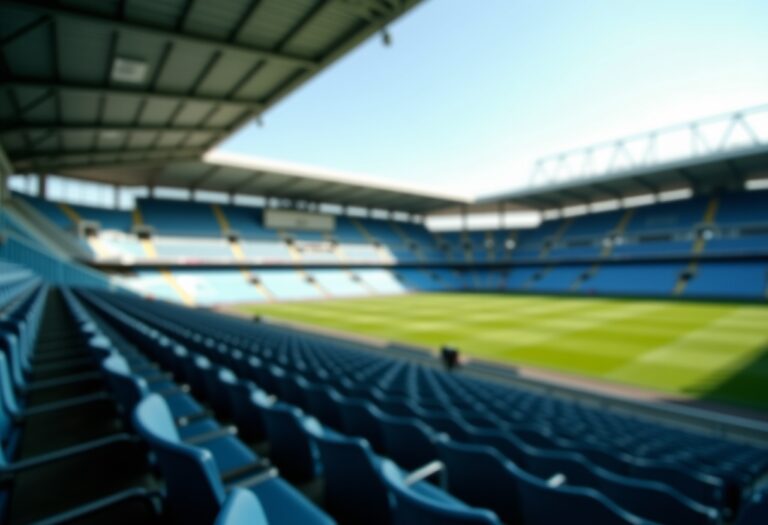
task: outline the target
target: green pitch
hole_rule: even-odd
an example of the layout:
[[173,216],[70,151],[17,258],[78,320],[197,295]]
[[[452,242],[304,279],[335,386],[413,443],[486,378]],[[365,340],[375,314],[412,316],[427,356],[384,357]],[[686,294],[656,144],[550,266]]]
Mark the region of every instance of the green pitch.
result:
[[768,307],[753,305],[589,298],[446,293],[245,306],[237,307],[242,312],[263,315],[396,341],[436,347],[447,344],[459,347],[465,354],[517,365],[530,365],[701,398],[709,398],[768,410]]

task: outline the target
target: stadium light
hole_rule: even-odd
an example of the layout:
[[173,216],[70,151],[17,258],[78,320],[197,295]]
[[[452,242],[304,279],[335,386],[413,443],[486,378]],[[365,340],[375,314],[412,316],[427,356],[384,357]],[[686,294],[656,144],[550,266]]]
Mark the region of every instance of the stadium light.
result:
[[116,57],[113,62],[111,72],[111,78],[114,82],[118,82],[132,84],[142,84],[146,79],[148,71],[148,65],[146,61],[122,57]]

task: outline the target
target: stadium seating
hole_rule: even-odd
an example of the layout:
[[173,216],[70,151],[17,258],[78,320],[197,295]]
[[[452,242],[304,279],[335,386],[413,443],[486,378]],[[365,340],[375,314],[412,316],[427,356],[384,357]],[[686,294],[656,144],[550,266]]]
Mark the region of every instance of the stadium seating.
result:
[[[135,217],[154,232],[149,240],[141,240],[130,231],[130,214],[123,212],[56,204],[36,198],[19,195],[49,220],[73,235],[75,231],[72,215],[104,225],[96,237],[89,238],[89,248],[97,259],[181,264],[328,265],[332,268],[296,272],[276,269],[257,269],[267,293],[245,286],[243,294],[232,294],[232,301],[265,299],[272,283],[272,299],[289,300],[396,293],[400,291],[501,290],[541,293],[585,293],[597,295],[719,297],[727,299],[765,299],[765,281],[760,277],[768,238],[768,220],[762,212],[768,191],[753,191],[694,198],[544,221],[537,229],[511,231],[430,232],[421,224],[380,219],[338,216],[333,232],[279,231],[264,226],[262,208],[149,199],[138,200]],[[240,269],[213,271],[202,270],[192,278],[182,278],[182,288],[190,288],[186,300],[176,287],[159,281],[153,271],[144,270],[123,281],[151,296],[206,305],[223,302],[204,290],[234,289],[228,283],[240,282]],[[360,264],[397,266],[361,272],[335,269]],[[722,277],[733,271],[741,277],[730,286],[724,286]],[[501,261],[510,265],[503,269],[472,267]],[[470,265],[470,271],[450,269],[449,265]],[[694,272],[688,267],[701,257]],[[407,266],[422,263],[423,268]]]
[[[432,427],[459,440],[478,439],[507,455],[520,468],[531,469],[529,476],[538,477],[547,472],[566,472],[565,477],[577,485],[584,484],[623,508],[644,511],[630,496],[634,492],[669,499],[673,502],[656,507],[670,509],[678,508],[706,524],[713,517],[713,509],[728,510],[735,490],[765,467],[765,459],[751,464],[764,453],[748,447],[731,447],[733,457],[726,458],[728,447],[714,440],[584,409],[519,392],[502,393],[498,388],[398,362],[388,363],[385,374],[381,373],[381,359],[338,349],[302,351],[303,345],[282,347],[278,354],[273,353],[284,336],[274,329],[265,327],[261,337],[264,350],[255,355],[291,369],[281,372],[273,366],[262,366],[258,375],[248,374],[298,409],[303,405],[308,410],[310,396],[297,393],[320,380],[339,392],[326,397],[326,402],[338,405],[337,417],[331,422],[350,435],[363,435],[375,449],[413,469],[438,457]],[[378,370],[373,388],[357,388],[347,375],[339,379],[340,366],[346,359],[371,361],[370,370]],[[122,309],[149,322],[151,316],[177,337],[186,332],[171,313],[147,312],[132,299],[124,297],[119,300]],[[222,328],[204,332],[209,337],[218,332],[237,346],[238,333],[256,333],[253,326],[236,328],[235,321],[211,318],[200,311],[194,325],[200,329],[205,318],[210,327],[223,322]],[[524,440],[528,445],[507,445],[491,439],[492,433],[474,431],[475,425],[494,426],[507,438]],[[292,421],[292,440],[281,434],[283,443],[299,440],[303,418],[299,412],[286,409]],[[527,410],[527,431],[511,420],[502,425],[500,419],[509,418],[520,410]],[[622,443],[621,453],[601,455],[594,445],[610,446],[617,441]],[[325,355],[335,367],[332,374],[319,362],[319,355]],[[472,415],[458,416],[464,403],[474,407]],[[395,400],[404,395],[424,410]],[[325,419],[333,410],[313,410],[314,414]],[[217,353],[219,362],[232,365],[233,360]],[[512,410],[503,402],[511,395],[516,401]],[[569,452],[556,462],[555,450]],[[673,451],[685,442],[686,455]],[[579,428],[590,428],[588,444],[583,433]],[[493,401],[480,411],[476,403]],[[363,394],[359,401],[343,398]],[[356,368],[358,381],[367,381]],[[419,384],[432,385],[423,391]],[[313,471],[305,471],[304,476],[311,476]],[[297,459],[286,455],[289,462]],[[302,387],[291,394],[296,385]],[[312,463],[306,458],[304,467]],[[347,352],[353,353],[338,361]]]
[[[591,523],[716,523],[723,517],[748,518],[757,503],[746,501],[743,516],[737,514],[753,483],[768,470],[768,454],[763,449],[615,414],[530,392],[452,374],[343,343],[264,325],[90,288],[74,294],[65,289],[62,297],[86,345],[87,363],[101,363],[90,385],[107,384],[127,432],[138,432],[155,453],[166,488],[162,511],[188,522],[236,519],[232,506],[261,507],[268,524],[300,515],[305,523],[550,523],[578,514]],[[27,385],[25,366],[41,366],[28,360],[48,291],[31,271],[4,262],[0,299],[14,302],[25,325],[0,325],[5,336],[0,371],[3,381],[2,414],[12,413],[14,395],[7,385]],[[332,519],[285,480],[302,484],[322,478],[323,504]],[[13,458],[19,435],[2,417],[4,465],[24,465]],[[153,493],[140,486],[140,492],[118,493],[117,502],[141,502],[144,513]],[[268,459],[245,445],[266,440],[270,445]],[[117,507],[103,490],[93,498],[109,510]],[[236,424],[246,442],[217,422],[218,418]],[[441,478],[448,493],[427,481]],[[257,498],[240,494],[244,486]],[[109,440],[125,441],[125,432]]]

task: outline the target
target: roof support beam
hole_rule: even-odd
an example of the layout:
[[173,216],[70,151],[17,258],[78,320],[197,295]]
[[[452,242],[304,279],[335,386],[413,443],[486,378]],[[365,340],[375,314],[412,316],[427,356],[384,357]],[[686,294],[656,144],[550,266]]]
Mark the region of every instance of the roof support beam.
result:
[[175,103],[191,102],[233,106],[250,111],[257,111],[265,107],[261,103],[252,101],[232,100],[212,97],[166,92],[146,91],[95,86],[44,82],[31,81],[16,81],[4,82],[0,87],[8,89],[14,88],[19,89],[43,89],[54,90],[60,93],[69,93],[93,96],[106,96],[113,95],[118,96],[137,97],[167,101]]
[[257,181],[265,176],[265,173],[261,172],[256,172],[251,175],[240,181],[232,185],[226,192],[233,193],[237,193],[246,188],[250,186]]
[[698,193],[699,189],[699,186],[697,182],[694,178],[686,168],[678,168],[675,172],[683,179],[689,184],[694,193]]
[[[134,159],[138,158],[146,160],[156,159],[171,159],[181,157],[199,157],[204,151],[199,148],[182,149],[178,148],[156,148],[152,149],[131,149],[111,150],[55,151],[18,151],[13,156],[14,164],[18,167],[25,165],[37,165],[54,166],[65,162],[69,159],[79,160],[85,157],[97,159],[105,157],[115,157],[119,159]],[[90,164],[89,161],[83,164]]]
[[100,25],[114,30],[163,39],[177,43],[199,45],[221,51],[243,53],[308,70],[313,70],[317,68],[318,64],[309,59],[219,39],[198,36],[186,33],[174,31],[113,18],[99,14],[81,11],[45,0],[4,0],[4,4],[11,4],[21,9],[41,15],[47,15],[58,19]]
[[201,185],[215,175],[220,168],[220,166],[213,165],[206,169],[203,174],[202,174],[192,182],[189,187],[191,191],[195,191],[199,189]]
[[10,44],[19,38],[40,27],[51,22],[51,18],[47,16],[42,16],[23,26],[0,40],[0,49]]
[[71,124],[61,125],[54,122],[25,124],[0,128],[0,134],[47,131],[66,132],[119,132],[129,133],[152,132],[162,133],[163,132],[199,132],[222,133],[226,132],[228,128],[220,127],[173,126],[137,126],[125,125]]
[[619,200],[625,197],[619,191],[615,190],[604,184],[593,184],[594,188],[609,196]]

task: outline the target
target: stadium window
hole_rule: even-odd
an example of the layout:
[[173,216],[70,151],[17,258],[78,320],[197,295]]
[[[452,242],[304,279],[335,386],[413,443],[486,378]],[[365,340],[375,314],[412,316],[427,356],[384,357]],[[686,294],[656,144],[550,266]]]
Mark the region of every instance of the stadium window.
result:
[[548,220],[557,219],[561,217],[561,211],[558,209],[550,209],[548,210],[544,210],[542,213],[542,217],[544,221]]
[[437,217],[428,217],[426,220],[426,225],[429,230],[436,231],[458,231],[461,227],[461,220],[459,216],[441,216]]
[[225,204],[229,202],[229,198],[228,194],[222,192],[218,192],[205,190],[195,190],[194,201]]
[[326,213],[331,214],[338,215],[342,214],[343,210],[342,206],[337,204],[329,203],[320,203],[318,211],[321,213]]
[[624,198],[623,203],[625,207],[636,207],[648,205],[652,204],[656,202],[656,197],[652,194],[643,194]]
[[757,179],[746,180],[745,187],[748,191],[763,190],[768,189],[768,178],[761,178]]
[[603,212],[608,211],[615,210],[620,208],[620,201],[616,199],[611,200],[594,202],[590,204],[590,211],[595,212]]
[[156,198],[168,199],[177,200],[190,200],[190,190],[185,188],[181,188],[165,187],[159,186],[154,188],[154,194]]
[[588,213],[589,209],[587,205],[574,205],[576,206],[571,206],[563,208],[562,213],[562,217],[571,217],[581,215]]
[[249,195],[243,194],[234,194],[234,204],[241,206],[260,207],[264,207],[266,203],[266,199],[262,196]]
[[690,198],[693,196],[693,192],[691,188],[682,188],[668,191],[660,192],[658,196],[660,202],[667,202],[676,200],[680,200]]
[[33,178],[28,175],[11,175],[7,180],[7,188],[12,191],[25,194],[34,195],[34,193],[30,190],[30,186],[29,182]]
[[119,193],[118,205],[119,209],[128,210],[135,208],[135,201],[139,198],[146,198],[149,194],[148,187],[122,187]]

